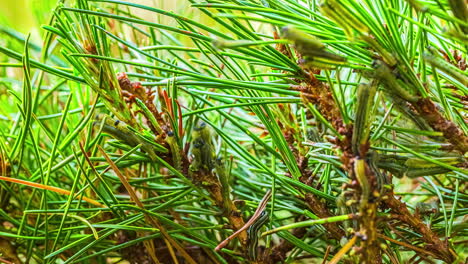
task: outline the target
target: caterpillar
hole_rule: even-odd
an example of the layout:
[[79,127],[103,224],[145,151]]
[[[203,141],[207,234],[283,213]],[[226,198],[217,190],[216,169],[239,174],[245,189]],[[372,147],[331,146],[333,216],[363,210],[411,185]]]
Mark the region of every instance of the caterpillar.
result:
[[197,138],[193,140],[192,144],[191,153],[192,153],[193,159],[190,166],[190,170],[193,171],[198,171],[201,169],[206,168],[208,167],[204,165],[206,160],[206,155],[203,154],[206,152],[206,145],[202,138]]
[[201,122],[195,126],[192,132],[193,143],[192,144],[192,154],[194,158],[190,167],[191,171],[197,171],[201,169],[212,170],[214,165],[213,160],[214,156],[213,151],[211,130],[207,126],[205,122]]
[[[445,173],[450,171],[450,169],[444,168],[437,165],[418,158],[410,158],[402,156],[390,155],[379,155],[379,158],[371,157],[370,165],[374,165],[378,169],[382,169],[388,171],[398,178],[402,178],[404,176],[411,178],[434,175]],[[437,160],[442,161],[449,164],[454,165],[458,163],[463,162],[463,158],[459,157],[446,157],[442,158],[434,158]]]
[[353,28],[357,31],[361,33],[367,33],[370,31],[368,26],[367,26],[360,21],[359,17],[353,14],[353,10],[351,10],[347,7],[340,1],[334,0],[326,0],[321,3],[321,7],[328,7],[330,11],[334,13],[337,20],[336,22],[341,25],[344,24],[349,26]]
[[217,158],[214,163],[215,171],[221,184],[221,190],[224,204],[223,204],[225,211],[226,209],[229,215],[231,212],[231,202],[229,184],[229,176],[224,165],[224,163],[221,158]]
[[355,155],[361,155],[360,151],[361,145],[367,141],[369,133],[369,116],[371,105],[373,101],[376,90],[375,84],[360,84],[357,88],[357,98],[355,119],[352,138],[352,148]]
[[267,211],[262,211],[262,212],[256,222],[254,223],[248,228],[247,233],[249,246],[248,247],[248,256],[250,260],[254,261],[257,259],[258,235],[259,231],[264,224],[268,221],[269,217],[269,215]]
[[465,72],[462,71],[453,65],[443,59],[439,56],[435,55],[437,54],[437,50],[436,49],[432,47],[428,47],[429,52],[424,52],[423,55],[424,60],[426,61],[435,67],[438,68],[444,72],[460,82],[461,83],[466,86],[468,86],[468,77]]
[[314,50],[321,50],[325,49],[325,45],[318,40],[318,39],[303,32],[291,26],[286,26],[281,28],[280,33],[282,37],[291,41],[293,41],[298,49],[305,50],[305,48],[308,48]]
[[354,163],[354,169],[355,175],[361,187],[362,192],[361,193],[361,203],[362,205],[368,202],[370,195],[370,188],[368,180],[366,174],[365,160],[363,159],[356,159]]
[[296,49],[300,53],[305,57],[303,64],[311,64],[314,66],[325,68],[330,67],[330,64],[343,64],[346,60],[345,58],[333,53],[329,52],[325,50],[325,45],[316,38],[301,31],[291,26],[286,26],[281,29],[281,36],[293,42]]
[[375,151],[371,151],[373,152],[370,152],[366,160],[367,160],[367,165],[368,163],[370,169],[375,176],[377,180],[378,197],[379,195],[383,193],[385,188],[389,186],[391,183],[388,178],[386,174],[381,172],[379,168],[377,167],[377,163],[379,159],[379,155]]
[[424,176],[428,176],[446,173],[451,171],[451,170],[446,168],[440,167],[432,167],[430,168],[408,168],[404,171],[403,175],[410,178],[415,178]]
[[418,101],[419,97],[411,94],[399,83],[394,74],[387,65],[383,62],[379,60],[375,60],[372,65],[375,71],[375,74],[378,80],[382,82],[385,87],[387,92],[396,97],[399,97],[405,100],[413,103]]
[[[405,161],[405,165],[410,168],[428,168],[441,167],[438,165],[419,158],[409,158]],[[435,158],[436,160],[452,165],[456,164],[462,161],[462,159],[458,157],[442,157],[438,158]]]
[[136,146],[140,143],[138,139],[131,131],[128,127],[126,123],[117,119],[114,119],[104,114],[98,114],[94,123],[94,125],[98,126],[102,126],[102,131],[109,134],[117,139],[125,142],[132,147]]
[[211,139],[212,134],[210,129],[208,128],[206,123],[202,121],[195,125],[192,132],[192,136],[194,139],[199,138],[203,139],[204,141],[205,142],[211,145]]
[[179,145],[175,137],[175,136],[174,132],[170,131],[167,134],[166,141],[168,144],[170,148],[172,156],[173,162],[173,167],[178,170],[180,171],[182,167],[182,159]]
[[103,114],[99,114],[96,116],[96,120],[93,125],[102,127],[102,131],[109,134],[116,139],[120,140],[124,142],[128,145],[132,147],[136,146],[141,145],[141,149],[145,151],[149,155],[152,160],[156,160],[156,154],[153,145],[149,143],[138,135],[124,122],[120,120],[112,118],[107,115]]

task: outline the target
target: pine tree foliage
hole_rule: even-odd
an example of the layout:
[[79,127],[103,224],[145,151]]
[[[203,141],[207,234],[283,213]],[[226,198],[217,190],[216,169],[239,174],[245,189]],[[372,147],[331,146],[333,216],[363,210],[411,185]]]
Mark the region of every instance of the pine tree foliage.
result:
[[0,262],[10,263],[463,263],[468,258],[466,251],[466,193],[468,137],[467,114],[468,78],[466,59],[468,44],[468,8],[465,0],[178,0],[176,10],[165,9],[149,0],[141,4],[116,0],[59,0],[48,21],[42,21],[40,40],[22,35],[12,26],[1,26],[0,63]]

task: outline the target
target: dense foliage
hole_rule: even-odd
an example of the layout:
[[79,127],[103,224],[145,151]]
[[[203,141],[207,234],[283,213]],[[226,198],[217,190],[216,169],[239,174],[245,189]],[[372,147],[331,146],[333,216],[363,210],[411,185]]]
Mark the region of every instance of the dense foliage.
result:
[[466,259],[466,193],[468,137],[467,114],[468,75],[466,69],[468,10],[465,0],[275,0],[181,1],[177,11],[163,10],[145,0],[145,5],[115,0],[61,0],[42,27],[39,41],[18,33],[13,26],[0,28],[0,189],[0,262],[11,263],[339,263],[463,263]]

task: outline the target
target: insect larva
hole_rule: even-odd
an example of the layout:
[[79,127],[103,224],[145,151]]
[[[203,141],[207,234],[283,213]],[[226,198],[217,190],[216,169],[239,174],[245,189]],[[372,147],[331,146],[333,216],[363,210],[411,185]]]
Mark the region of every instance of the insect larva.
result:
[[191,165],[190,168],[192,171],[197,171],[201,169],[210,170],[214,167],[213,166],[212,157],[213,157],[212,150],[209,144],[208,144],[200,137],[193,139],[192,149],[191,151],[193,156],[193,160]]
[[368,34],[364,34],[359,37],[366,42],[377,52],[381,55],[383,61],[388,65],[392,67],[396,65],[397,61],[393,54],[388,51],[383,47],[382,48],[381,44],[369,35]]
[[461,83],[466,86],[468,86],[468,76],[462,71],[453,65],[443,59],[439,56],[435,55],[437,51],[433,48],[429,47],[430,53],[426,52],[423,55],[424,60],[425,60],[432,65],[441,70],[452,77],[457,80]]
[[194,127],[192,133],[192,137],[195,138],[199,138],[203,139],[205,143],[211,144],[212,137],[211,139],[212,134],[210,129],[205,122],[201,121],[196,125]]
[[369,153],[367,160],[367,164],[368,164],[370,169],[375,176],[377,180],[377,189],[379,193],[376,195],[380,195],[379,196],[384,193],[386,187],[389,187],[391,183],[385,173],[381,173],[380,169],[377,167],[377,163],[379,159],[379,155],[374,151],[373,151]]
[[[401,178],[404,176],[412,178],[435,175],[449,172],[451,169],[444,168],[437,165],[418,158],[409,158],[404,156],[392,155],[379,155],[379,158],[370,157],[369,166],[376,166],[376,169],[383,169],[392,173],[394,177]],[[453,165],[464,161],[462,157],[443,157],[441,158],[433,158],[439,161]]]
[[191,152],[193,157],[192,161],[190,165],[190,170],[193,171],[199,171],[202,166],[202,158],[201,149],[204,144],[203,140],[201,138],[197,138],[193,140],[192,145]]
[[170,147],[173,161],[173,167],[178,170],[180,171],[181,170],[181,166],[182,158],[181,156],[179,144],[178,144],[174,134],[171,130],[170,132],[167,133],[166,141]]
[[215,170],[219,180],[221,184],[221,190],[224,204],[224,208],[227,212],[229,215],[231,212],[231,201],[229,183],[229,176],[226,170],[224,163],[221,158],[217,158],[214,163]]
[[333,9],[326,3],[321,2],[323,3],[320,4],[320,9],[321,13],[325,15],[326,17],[330,18],[343,28],[344,32],[346,36],[349,40],[354,40],[353,30],[352,29],[348,23],[344,23],[340,22],[342,21],[341,17],[337,15]]
[[354,163],[354,169],[355,175],[361,187],[361,204],[364,205],[368,201],[370,193],[370,188],[366,173],[365,160],[363,159],[356,159]]
[[399,97],[407,101],[411,102],[415,102],[420,98],[417,96],[411,95],[408,91],[404,89],[400,83],[397,80],[395,76],[389,68],[385,64],[385,63],[379,60],[375,60],[372,65],[375,70],[375,74],[377,79],[385,86],[387,92],[388,92],[394,96]]
[[296,49],[300,53],[304,56],[305,60],[305,64],[316,64],[313,66],[321,67],[326,66],[330,67],[330,64],[343,64],[346,60],[345,58],[325,50],[325,45],[316,38],[301,31],[291,26],[286,26],[281,29],[281,33],[282,37],[289,40],[293,42]]
[[213,169],[213,162],[214,156],[212,143],[212,135],[210,130],[207,126],[205,122],[201,122],[196,126],[195,126],[192,132],[193,143],[192,146],[192,153],[194,157],[191,168],[193,170],[198,170],[201,168],[210,170]]
[[400,179],[403,175],[410,178],[415,178],[425,176],[429,176],[446,173],[451,171],[452,170],[441,167],[433,167],[429,168],[406,168],[406,170],[401,170],[404,172],[403,173],[400,177]]
[[347,8],[340,3],[340,1],[332,0],[327,0],[322,3],[322,4],[328,6],[332,12],[334,12],[336,17],[339,18],[336,22],[340,24],[344,24],[348,25],[352,27],[357,31],[361,33],[367,33],[369,32],[369,28],[356,18],[356,15],[352,14]]
[[117,139],[125,142],[129,145],[133,147],[139,145],[140,141],[135,134],[132,133],[124,122],[117,119],[114,119],[104,114],[98,114],[96,117],[97,121],[94,122],[94,125],[102,126],[102,131],[109,134]]
[[266,211],[262,211],[261,215],[259,217],[256,222],[249,227],[247,231],[249,245],[248,246],[248,256],[250,260],[254,261],[257,259],[258,235],[259,231],[264,224],[268,221],[269,217],[268,212]]
[[394,66],[397,62],[394,56],[385,49],[372,37],[372,33],[368,26],[361,21],[365,21],[365,18],[358,16],[356,11],[351,9],[340,1],[332,0],[327,0],[322,2],[320,6],[322,13],[331,18],[344,29],[346,37],[350,40],[355,40],[356,38],[354,33],[357,32],[360,40],[364,40],[366,42],[375,50],[380,54],[385,62],[389,65]]
[[417,126],[422,130],[430,131],[432,129],[429,125],[424,119],[408,106],[408,103],[403,99],[397,96],[390,94],[390,96],[392,99],[394,103],[396,109],[402,113],[408,118],[412,120],[416,126]]
[[365,143],[368,139],[369,131],[369,118],[371,107],[374,97],[376,90],[375,85],[371,84],[360,84],[357,88],[357,98],[355,119],[352,138],[352,148],[355,155],[360,155],[365,154],[360,152],[361,145]]
[[212,45],[216,48],[221,50],[224,49],[240,48],[245,47],[255,46],[262,45],[262,42],[255,41],[241,40],[229,40],[215,39],[212,41]]
[[[318,50],[324,49],[325,45],[318,40],[318,39],[303,32],[299,30],[292,26],[286,26],[282,28],[281,29],[280,33],[283,38],[284,38],[294,42],[296,46],[296,48],[303,50],[306,48]],[[297,47],[300,46],[301,48]]]
[[94,123],[94,125],[101,126],[103,131],[109,134],[115,138],[124,142],[128,145],[134,147],[141,144],[141,149],[145,151],[149,156],[152,160],[156,160],[156,154],[152,145],[145,140],[141,138],[133,131],[130,128],[126,123],[117,119],[114,119],[104,114],[98,114],[96,117],[97,120]]
[[[408,158],[405,163],[406,166],[410,168],[429,168],[440,167],[439,165],[429,162],[419,158]],[[452,165],[461,162],[461,159],[457,157],[443,157],[439,158],[434,158],[437,160],[444,163]]]

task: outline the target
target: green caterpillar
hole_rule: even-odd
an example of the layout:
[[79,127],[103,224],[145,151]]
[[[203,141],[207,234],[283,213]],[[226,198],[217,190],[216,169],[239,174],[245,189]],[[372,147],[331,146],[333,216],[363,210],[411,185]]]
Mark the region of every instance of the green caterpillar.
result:
[[281,36],[284,38],[293,42],[296,49],[300,53],[304,56],[304,64],[309,64],[316,67],[329,68],[334,65],[339,64],[343,64],[346,60],[345,58],[325,50],[325,45],[316,38],[305,33],[291,26],[286,26],[281,29]]
[[298,50],[306,50],[306,48],[313,50],[321,50],[325,49],[325,45],[318,40],[318,39],[303,32],[291,26],[286,26],[282,28],[281,29],[281,36],[284,38],[294,42],[295,45]]
[[205,142],[211,145],[211,139],[212,134],[210,129],[207,126],[205,122],[202,121],[195,125],[192,132],[192,138],[196,139],[199,138],[200,138]]
[[370,197],[370,188],[366,173],[365,160],[363,159],[356,159],[354,163],[354,169],[355,175],[361,187],[362,192],[361,193],[361,205],[363,205],[368,202],[368,201]]
[[465,72],[464,72],[453,65],[446,61],[441,57],[437,55],[438,51],[434,48],[430,46],[428,48],[429,52],[424,52],[423,55],[424,60],[426,61],[435,67],[441,70],[452,77],[457,80],[461,83],[466,86],[468,86],[468,77]]
[[371,84],[362,84],[358,85],[357,90],[357,98],[355,119],[353,132],[352,139],[352,146],[353,152],[357,155],[361,156],[360,149],[361,145],[365,143],[368,139],[369,132],[369,118],[372,105],[376,90],[376,86],[374,82]]
[[339,3],[342,1],[332,0],[326,0],[321,2],[320,6],[322,10],[326,8],[326,13],[333,13],[334,15],[333,17],[336,22],[341,25],[346,25],[346,27],[351,27],[362,34],[370,31],[368,27],[359,20],[356,15],[352,14],[352,11],[345,7],[343,3]]
[[213,157],[211,149],[210,144],[206,143],[202,138],[197,138],[193,141],[192,148],[192,154],[194,158],[190,167],[191,171],[197,171],[201,169],[209,170],[213,169],[213,162],[212,157]]
[[228,214],[232,213],[231,212],[231,206],[230,208],[231,202],[229,184],[229,176],[224,165],[224,163],[221,158],[217,158],[214,163],[215,171],[221,184],[221,190],[223,198],[224,204],[224,209],[227,210]]
[[161,146],[150,143],[140,135],[124,122],[117,119],[112,118],[104,114],[98,114],[96,117],[96,121],[92,124],[96,126],[102,127],[102,131],[109,134],[116,139],[120,140],[124,142],[131,147],[135,147],[141,144],[141,149],[146,152],[153,161],[157,160],[157,156],[155,152],[155,148],[159,146],[158,150],[162,151],[166,150]]
[[[419,158],[409,158],[405,161],[405,165],[409,168],[416,168],[414,169],[421,168],[427,168],[441,167],[438,165]],[[437,158],[433,158],[436,160],[450,165],[454,165],[461,162],[463,160],[459,157],[441,157]]]
[[192,132],[192,136],[193,140],[192,145],[192,149],[191,151],[194,158],[190,167],[191,171],[197,171],[201,169],[209,170],[211,171],[214,166],[213,158],[214,159],[213,147],[211,142],[212,140],[211,130],[207,127],[205,122],[201,122],[196,126],[195,126]]
[[388,178],[386,174],[381,172],[377,165],[377,163],[379,159],[379,155],[375,151],[371,151],[368,155],[367,159],[366,160],[368,164],[370,169],[374,174],[377,180],[377,188],[379,192],[378,196],[379,195],[383,193],[385,188],[389,187],[391,183]]
[[250,260],[254,261],[257,259],[258,235],[259,231],[264,224],[268,221],[269,217],[269,215],[267,211],[262,211],[262,212],[257,221],[248,228],[247,233],[249,246],[248,247],[248,256]]
[[170,147],[173,161],[173,167],[178,170],[180,171],[182,167],[182,159],[179,145],[175,137],[175,134],[171,131],[170,130],[167,134],[166,141]]
[[402,86],[403,83],[398,81],[395,75],[387,65],[383,62],[379,60],[375,60],[372,65],[375,71],[376,78],[385,86],[387,92],[391,94],[392,96],[399,97],[405,100],[413,103],[419,100],[419,97],[411,94]]
[[[438,165],[424,160],[419,158],[401,156],[393,155],[382,155],[377,158],[376,165],[380,168],[388,171],[392,173],[395,177],[400,178],[404,176],[411,178],[415,178],[417,177],[435,175],[448,172],[451,170]],[[455,165],[458,163],[463,162],[464,159],[461,157],[440,157],[434,159],[451,165]]]

